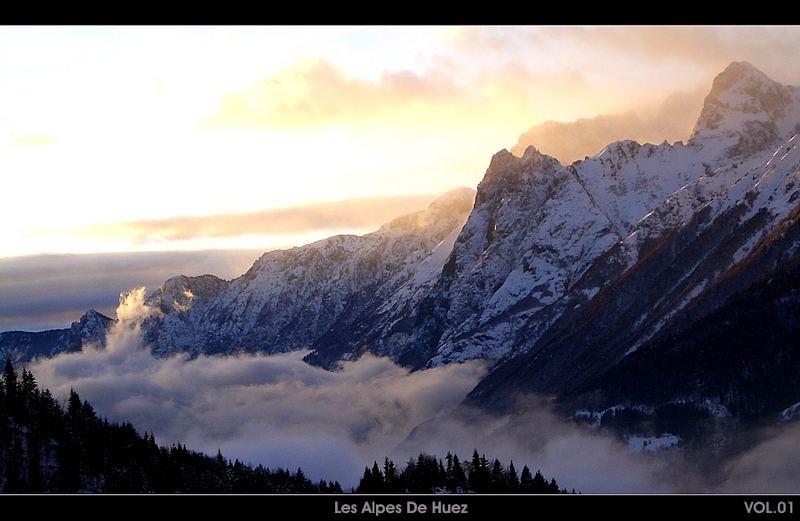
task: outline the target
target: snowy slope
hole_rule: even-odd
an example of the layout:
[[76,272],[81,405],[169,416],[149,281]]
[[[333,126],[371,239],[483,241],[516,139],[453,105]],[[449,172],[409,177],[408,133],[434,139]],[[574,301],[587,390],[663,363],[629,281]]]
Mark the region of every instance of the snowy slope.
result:
[[[610,170],[602,162],[587,189],[613,222],[628,235],[601,256],[550,313],[559,316],[544,333],[538,332],[538,324],[527,323],[516,338],[526,344],[520,356],[501,365],[473,392],[473,400],[490,402],[505,399],[514,388],[557,393],[571,392],[609,369],[648,342],[671,337],[721,307],[730,298],[797,255],[800,175],[800,156],[796,144],[800,121],[800,90],[775,83],[747,63],[733,63],[715,81],[690,141],[684,144],[639,147],[633,143],[615,144],[585,163],[595,162],[611,151],[612,162],[630,173],[640,170],[647,175],[660,171],[645,191],[635,191],[634,196],[603,198],[613,190],[607,188]],[[631,225],[649,196],[662,187],[666,191],[681,183],[685,183]],[[614,207],[618,200],[626,200],[625,208]],[[655,156],[656,162],[643,166]],[[719,396],[703,397],[719,401]]]
[[158,354],[185,351],[192,353],[231,353],[241,351],[278,352],[313,346],[332,328],[342,323],[352,324],[358,317],[384,305],[392,298],[406,298],[426,285],[440,271],[454,237],[462,225],[472,205],[474,191],[460,188],[437,199],[426,210],[398,218],[373,233],[362,236],[336,236],[301,247],[266,253],[242,276],[228,283],[209,276],[203,279],[182,277],[172,279],[148,297],[151,303],[157,303],[165,314],[147,323],[147,337]]

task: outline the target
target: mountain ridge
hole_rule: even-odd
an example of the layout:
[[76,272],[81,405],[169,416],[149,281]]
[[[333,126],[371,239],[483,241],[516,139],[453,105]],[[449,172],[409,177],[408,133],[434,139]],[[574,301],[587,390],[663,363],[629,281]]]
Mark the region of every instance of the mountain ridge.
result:
[[[145,340],[159,356],[285,351],[309,347],[308,362],[332,368],[369,350],[415,370],[478,358],[487,360],[493,369],[469,396],[470,403],[500,409],[512,406],[516,394],[530,392],[557,395],[589,394],[605,374],[616,374],[632,360],[685,333],[796,256],[800,243],[800,154],[796,137],[800,130],[800,88],[777,84],[747,62],[734,62],[716,77],[688,141],[654,145],[622,140],[609,143],[598,154],[566,165],[528,145],[520,157],[504,149],[494,154],[476,192],[461,188],[434,201],[427,210],[394,220],[365,236],[336,236],[301,247],[264,253],[243,276],[228,282],[211,276],[173,278],[148,295],[148,304],[162,311],[144,323]],[[725,404],[727,397],[711,393],[696,400]],[[771,403],[758,410],[772,410],[781,404]],[[800,401],[800,391],[786,400]]]

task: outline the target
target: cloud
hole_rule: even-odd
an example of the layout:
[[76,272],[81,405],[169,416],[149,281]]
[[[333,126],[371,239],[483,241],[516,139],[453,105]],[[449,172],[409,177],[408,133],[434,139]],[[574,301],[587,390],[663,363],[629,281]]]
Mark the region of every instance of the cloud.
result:
[[364,461],[384,456],[416,425],[454,407],[485,372],[481,363],[448,366],[413,374],[385,359],[367,356],[356,362],[344,363],[341,371],[331,372],[301,362],[303,351],[270,356],[205,357],[189,360],[184,357],[156,359],[141,344],[141,320],[153,313],[143,302],[144,290],[139,288],[123,298],[116,314],[122,318],[109,335],[106,350],[85,345],[82,352],[36,361],[31,367],[41,384],[62,397],[73,387],[102,413],[116,420],[130,420],[139,429],[153,432],[161,443],[179,442],[213,453],[220,447],[228,456],[275,466],[303,467],[311,476],[334,478],[352,485],[360,475]]
[[[536,65],[551,68],[567,63],[589,75],[611,68],[617,72],[616,76],[621,85],[631,74],[649,77],[660,73],[664,85],[672,85],[683,78],[670,77],[666,72],[670,63],[684,64],[692,82],[709,75],[715,75],[731,61],[751,61],[777,79],[788,82],[800,82],[800,65],[788,60],[800,43],[800,27],[773,27],[633,26],[607,26],[603,27],[534,27],[513,29],[485,27],[461,28],[451,31],[449,41],[454,52],[462,56],[478,53],[489,59],[518,60],[527,54],[535,56]],[[664,93],[659,83],[651,82],[652,89]],[[537,48],[547,52],[538,55]]]
[[347,486],[355,485],[365,465],[388,455],[399,463],[422,452],[439,455],[453,450],[466,459],[476,448],[490,456],[539,469],[565,486],[587,492],[696,492],[734,489],[754,492],[796,490],[799,474],[790,466],[799,428],[795,427],[762,437],[762,443],[706,475],[691,464],[697,455],[688,449],[658,454],[633,453],[619,440],[583,425],[568,422],[550,411],[546,401],[533,397],[524,398],[524,414],[498,416],[459,405],[468,391],[483,377],[487,367],[477,361],[411,372],[384,358],[367,355],[356,361],[342,363],[341,371],[330,372],[302,363],[303,352],[261,355],[154,358],[141,341],[141,321],[156,312],[144,305],[144,290],[139,288],[122,299],[117,314],[121,319],[112,330],[105,350],[86,345],[82,351],[36,361],[30,366],[40,383],[63,398],[72,387],[110,419],[131,421],[137,429],[153,432],[160,444],[179,442],[212,454],[221,449],[228,457],[266,466],[301,467],[313,478],[337,479]]
[[240,213],[155,219],[96,225],[83,229],[80,233],[93,236],[125,237],[135,243],[144,244],[156,242],[239,236],[251,234],[278,235],[289,235],[313,231],[352,230],[375,229],[398,216],[426,208],[437,196],[425,194],[359,198],[340,201],[315,203],[299,206]]
[[719,488],[719,492],[732,493],[747,493],[762,492],[790,494],[796,494],[800,485],[800,469],[797,464],[797,448],[800,444],[800,423],[795,423],[782,429],[769,429],[758,443],[753,448],[729,462],[726,469],[727,478]]
[[798,66],[788,59],[800,43],[800,29],[796,27],[642,27],[635,28],[619,27],[602,28],[595,27],[574,30],[561,29],[560,33],[568,38],[572,33],[579,39],[592,44],[639,56],[644,59],[657,60],[673,59],[692,62],[716,69],[733,61],[749,60],[758,62],[777,77],[797,79]]
[[596,154],[611,142],[626,139],[632,139],[642,143],[660,143],[664,141],[674,142],[680,140],[688,140],[701,110],[706,93],[704,89],[696,89],[695,91],[674,93],[656,106],[641,109],[641,115],[631,111],[623,113],[598,116],[567,123],[550,121],[535,126],[521,135],[516,145],[509,150],[520,157],[528,146],[533,145],[543,153],[555,157],[565,164]]
[[125,289],[142,284],[150,288],[157,287],[166,279],[179,274],[191,275],[214,274],[223,278],[232,278],[244,273],[264,251],[258,250],[220,250],[215,251],[157,252],[116,254],[46,255],[0,258],[0,331],[13,330],[37,330],[67,327],[91,307],[112,317],[119,302],[119,294]]
[[[571,69],[543,78],[522,65],[510,63],[480,71],[470,70],[466,63],[449,60],[446,56],[433,56],[430,67],[421,72],[406,70],[381,72],[375,80],[352,76],[331,62],[323,59],[294,64],[246,88],[223,97],[216,114],[204,123],[207,128],[277,129],[288,130],[315,129],[337,125],[356,126],[367,124],[424,127],[430,126],[519,124],[547,111],[556,98],[560,98],[559,108],[567,104],[563,95],[582,91],[585,86],[579,73]],[[556,97],[555,88],[561,89]]]
[[11,143],[22,146],[32,146],[47,145],[55,143],[57,141],[55,137],[47,135],[37,134],[12,134],[8,134],[8,138]]
[[677,91],[691,91],[701,85],[707,90],[713,77],[733,60],[750,60],[780,81],[800,82],[800,65],[786,60],[800,44],[800,29],[760,27],[526,27],[516,28],[468,27],[440,29],[442,45],[419,59],[421,65],[414,70],[383,70],[368,78],[348,73],[338,62],[323,58],[296,62],[263,79],[221,99],[217,113],[206,122],[207,127],[296,130],[313,129],[330,126],[389,125],[449,127],[455,125],[505,125],[522,128],[549,119],[565,121],[608,113],[642,109]]
[[527,413],[497,417],[476,409],[461,407],[453,414],[432,420],[421,426],[403,443],[398,452],[413,454],[422,451],[443,454],[447,451],[454,451],[462,457],[471,455],[475,448],[504,461],[513,460],[519,470],[526,464],[548,476],[555,476],[560,485],[586,492],[609,493],[674,492],[677,488],[670,476],[670,466],[666,459],[655,458],[632,452],[620,441],[608,435],[565,421],[554,414],[539,400],[528,398],[525,402]]

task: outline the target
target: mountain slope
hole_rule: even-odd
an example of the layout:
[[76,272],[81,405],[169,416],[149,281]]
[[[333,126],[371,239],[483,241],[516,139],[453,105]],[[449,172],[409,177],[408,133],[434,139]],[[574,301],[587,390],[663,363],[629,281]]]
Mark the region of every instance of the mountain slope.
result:
[[705,173],[676,192],[638,223],[633,232],[588,270],[586,278],[601,282],[597,295],[591,302],[570,294],[563,304],[569,309],[527,353],[500,366],[472,392],[471,400],[503,406],[514,393],[529,391],[559,394],[572,394],[619,363],[645,343],[678,333],[717,310],[736,292],[746,288],[783,263],[796,256],[799,239],[796,229],[800,160],[795,137],[800,127],[800,94],[797,88],[780,86],[748,64],[733,63],[715,81],[687,150],[689,157],[703,158]]
[[677,334],[668,335],[623,359],[616,367],[572,392],[572,398],[592,402],[600,408],[619,403],[632,401],[653,406],[676,401],[702,403],[706,400],[721,405],[732,415],[743,418],[756,419],[766,417],[776,420],[780,412],[800,401],[800,328],[796,319],[800,311],[800,268],[794,259],[728,300],[722,307]]
[[104,346],[106,334],[114,320],[94,310],[89,310],[77,322],[73,322],[70,328],[37,332],[8,331],[0,333],[0,359],[7,359],[15,363],[20,362],[27,362],[37,357],[52,357],[59,353],[79,351],[84,343]]
[[228,283],[210,278],[186,278],[172,279],[148,297],[148,303],[157,306],[163,313],[145,323],[146,337],[158,355],[187,351],[191,353],[229,353],[241,351],[279,352],[314,346],[334,328],[344,327],[352,337],[357,335],[359,324],[366,324],[375,310],[394,300],[413,301],[414,294],[424,290],[438,274],[449,252],[448,246],[466,218],[475,195],[471,189],[459,189],[438,198],[425,210],[395,219],[376,232],[362,236],[336,236],[301,247],[265,253],[244,275]]

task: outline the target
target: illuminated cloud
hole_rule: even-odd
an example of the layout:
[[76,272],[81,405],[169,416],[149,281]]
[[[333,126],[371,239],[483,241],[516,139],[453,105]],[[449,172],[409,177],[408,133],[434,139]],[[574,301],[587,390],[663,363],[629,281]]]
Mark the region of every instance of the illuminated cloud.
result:
[[587,45],[601,46],[647,60],[678,60],[692,62],[707,67],[714,73],[732,61],[754,61],[770,75],[788,81],[797,81],[800,67],[794,60],[788,59],[800,45],[800,28],[796,27],[615,27],[606,28],[592,27],[572,30],[561,28],[560,33],[568,38],[572,32]]
[[[791,59],[800,45],[800,27],[441,27],[41,28],[21,27],[2,30],[0,47],[20,51],[0,54],[0,69],[9,72],[0,83],[0,168],[4,173],[4,190],[15,195],[0,205],[0,220],[12,225],[0,229],[1,256],[46,252],[108,251],[131,247],[104,233],[103,243],[34,235],[33,229],[156,220],[172,215],[221,214],[353,197],[440,192],[456,186],[476,186],[493,152],[513,146],[521,132],[547,120],[566,122],[603,115],[634,112],[641,117],[653,112],[670,93],[708,91],[713,77],[733,60],[747,60],[783,83],[800,83],[800,61]],[[186,241],[185,248],[253,247],[264,239],[228,242]],[[678,135],[658,129],[630,137],[658,141]],[[119,204],[118,183],[125,183],[125,195],[136,204]]]
[[435,199],[436,195],[410,195],[352,199],[343,201],[323,202],[292,207],[272,209],[253,212],[201,216],[178,217],[97,225],[83,229],[78,233],[92,236],[125,237],[132,242],[144,245],[162,241],[179,241],[200,238],[211,238],[240,236],[253,234],[268,235],[294,235],[311,231],[374,230],[398,216],[423,209]]
[[336,125],[356,125],[366,122],[385,124],[402,123],[408,125],[445,125],[460,121],[497,121],[508,117],[515,109],[524,111],[530,107],[530,101],[524,91],[527,83],[514,84],[508,81],[488,82],[477,87],[458,85],[451,76],[433,68],[420,73],[407,70],[395,72],[382,71],[376,81],[351,76],[327,60],[321,59],[288,67],[244,90],[226,95],[221,100],[219,110],[206,124],[211,127],[304,129]]
[[27,146],[48,145],[56,142],[56,137],[37,134],[11,134],[7,137],[12,144],[23,146]]

